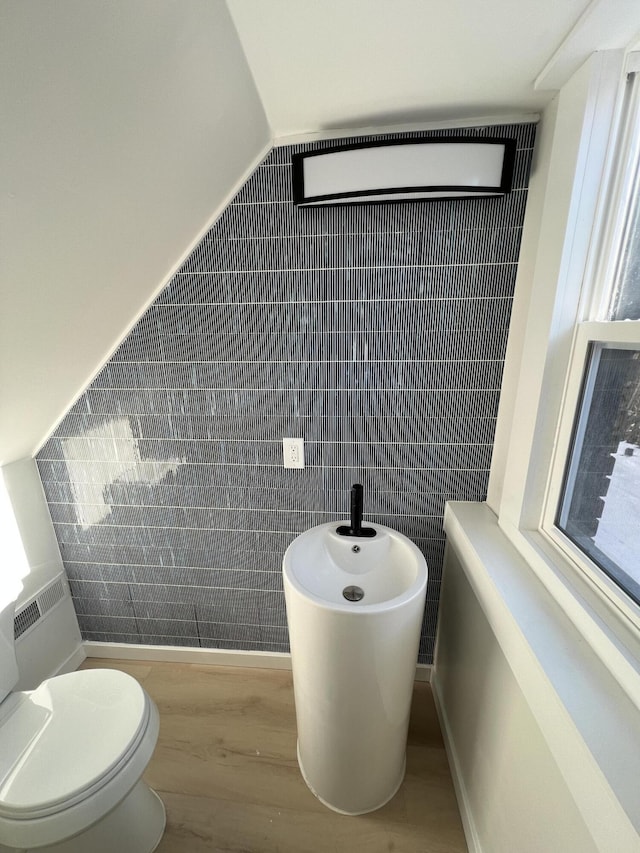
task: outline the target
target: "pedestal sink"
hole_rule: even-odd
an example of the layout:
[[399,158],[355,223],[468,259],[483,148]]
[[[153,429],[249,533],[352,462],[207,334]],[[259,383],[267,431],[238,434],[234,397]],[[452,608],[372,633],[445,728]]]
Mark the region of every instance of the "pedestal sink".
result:
[[314,794],[329,808],[353,816],[378,809],[394,796],[404,777],[407,730],[426,590],[427,565],[417,546],[400,533],[381,525],[372,525],[376,535],[369,539],[338,535],[336,522],[317,526],[295,538],[284,555],[283,574],[291,648],[298,735],[298,760],[302,775]]

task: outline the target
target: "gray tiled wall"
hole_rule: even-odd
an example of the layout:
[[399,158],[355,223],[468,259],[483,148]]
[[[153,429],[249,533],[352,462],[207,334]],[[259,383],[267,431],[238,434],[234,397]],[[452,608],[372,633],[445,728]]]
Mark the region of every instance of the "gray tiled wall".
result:
[[[365,485],[365,518],[400,529],[417,543],[429,561],[429,583],[420,659],[431,662],[443,556],[442,514],[446,500],[483,500],[487,483],[534,134],[532,124],[456,131],[463,135],[506,135],[518,138],[515,190],[504,199],[326,208],[298,210],[291,205],[290,157],[303,146],[274,148],[38,453],[37,460],[84,637],[93,640],[281,651],[289,648],[280,570],[283,551],[296,534],[313,525],[346,517],[351,483]],[[306,469],[282,469],[282,436],[305,438]]]

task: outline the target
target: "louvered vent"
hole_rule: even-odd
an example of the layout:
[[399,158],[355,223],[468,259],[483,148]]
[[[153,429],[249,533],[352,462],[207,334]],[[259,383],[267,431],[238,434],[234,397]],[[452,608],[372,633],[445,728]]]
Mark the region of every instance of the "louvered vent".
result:
[[59,601],[64,597],[65,590],[64,585],[61,579],[59,579],[44,590],[37,598],[41,614],[43,615],[47,612]]
[[23,634],[26,630],[32,626],[42,617],[36,600],[34,601],[16,615],[14,619],[14,636],[16,639]]
[[62,578],[60,577],[47,587],[30,603],[19,611],[14,618],[14,636],[16,640],[19,637],[34,625],[65,596],[65,585]]

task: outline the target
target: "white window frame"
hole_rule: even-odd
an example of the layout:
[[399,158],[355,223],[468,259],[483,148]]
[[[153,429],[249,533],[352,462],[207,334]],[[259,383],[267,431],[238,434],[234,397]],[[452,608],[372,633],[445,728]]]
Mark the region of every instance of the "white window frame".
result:
[[610,599],[612,605],[624,619],[629,620],[631,629],[636,626],[640,633],[640,606],[625,594],[624,590],[592,561],[556,524],[556,520],[564,485],[565,471],[573,443],[574,423],[581,405],[583,381],[589,366],[591,345],[600,343],[616,345],[621,348],[640,349],[640,321],[586,321],[577,326],[567,384],[551,466],[541,523],[541,532],[550,543],[558,547],[569,562],[586,575],[591,583]]
[[558,420],[558,426],[541,513],[540,531],[573,567],[584,574],[592,585],[607,598],[614,610],[629,623],[630,631],[636,629],[640,638],[640,606],[629,597],[619,585],[604,572],[555,525],[562,493],[566,467],[570,456],[575,422],[577,417],[592,344],[616,344],[622,348],[640,349],[640,321],[617,321],[608,319],[613,290],[619,276],[623,249],[629,234],[634,197],[640,190],[640,66],[638,54],[630,54],[624,62],[617,97],[617,104],[602,182],[600,208],[597,213],[583,282],[579,313],[570,358],[564,395]]
[[[621,205],[629,183],[614,179],[621,173],[620,144],[628,157],[634,155],[629,136],[620,142],[620,130],[628,101],[627,73],[638,70],[638,54],[606,53],[594,55],[560,95],[555,129],[540,141],[552,148],[548,174],[537,178],[542,182],[539,199],[529,199],[539,205],[537,231],[529,240],[537,257],[527,258],[525,225],[523,276],[530,278],[528,295],[516,294],[514,309],[515,328],[506,358],[513,375],[506,374],[506,400],[500,413],[488,503],[496,511],[500,527],[528,563],[561,610],[640,710],[640,608],[554,526],[556,508],[581,387],[589,340],[608,340],[633,345],[640,340],[640,323],[591,321],[600,312],[606,287],[597,288],[597,282],[611,281],[611,264],[601,260],[612,257],[603,249],[621,239],[621,221],[611,217],[612,206]],[[582,114],[572,116],[572,100],[578,93]],[[567,139],[567,157],[557,144],[563,131]],[[568,162],[574,169],[569,177],[563,169]],[[568,132],[561,122],[575,122]],[[519,358],[518,371],[513,370],[514,360]]]

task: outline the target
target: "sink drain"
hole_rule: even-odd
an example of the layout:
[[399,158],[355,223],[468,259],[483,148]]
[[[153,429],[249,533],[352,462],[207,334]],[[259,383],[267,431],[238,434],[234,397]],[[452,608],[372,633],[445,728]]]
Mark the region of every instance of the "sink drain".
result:
[[349,601],[360,601],[364,596],[364,590],[357,586],[348,586],[343,589],[343,597]]

